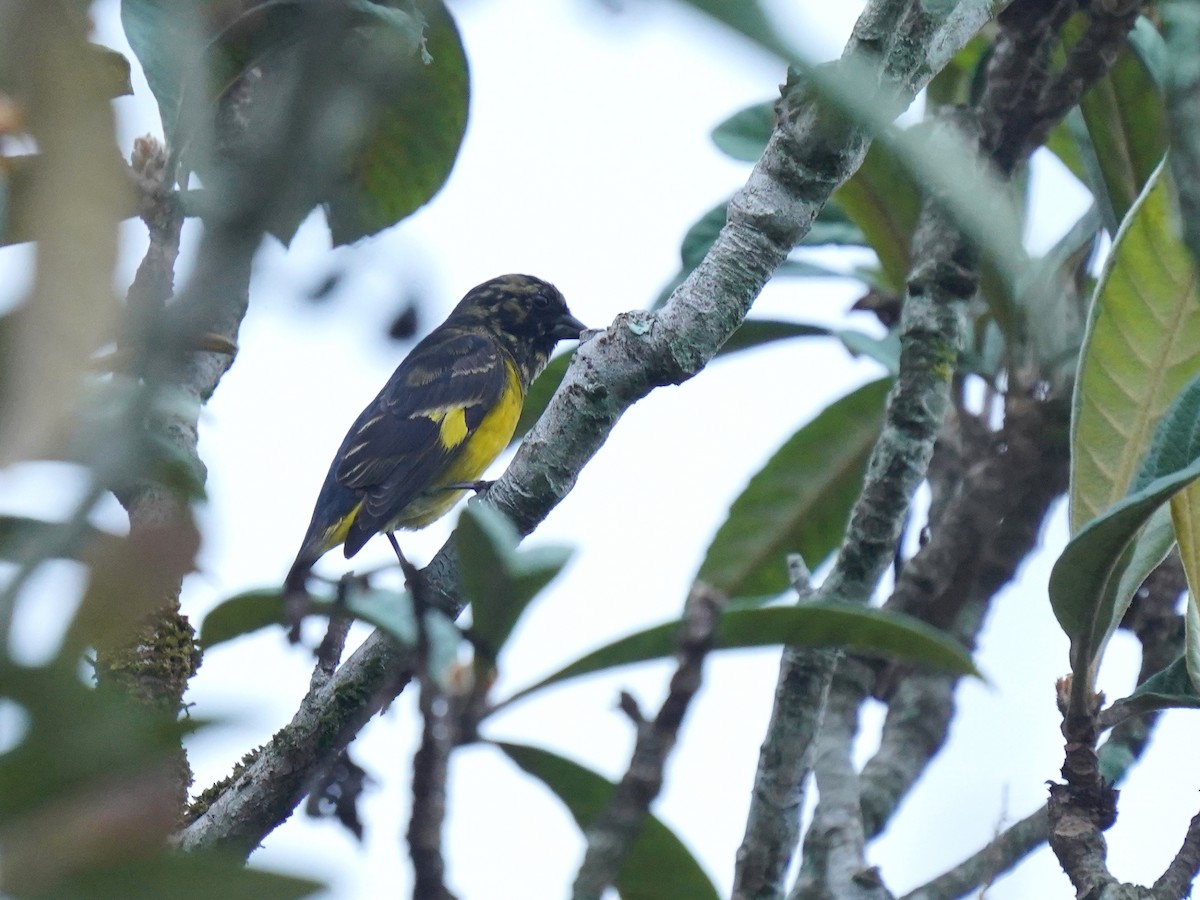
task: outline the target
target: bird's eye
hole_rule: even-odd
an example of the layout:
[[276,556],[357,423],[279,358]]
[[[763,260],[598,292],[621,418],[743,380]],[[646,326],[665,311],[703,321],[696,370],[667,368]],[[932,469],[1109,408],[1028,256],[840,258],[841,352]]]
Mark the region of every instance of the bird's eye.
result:
[[551,302],[550,298],[544,294],[535,294],[533,300],[533,305],[535,309],[544,310],[550,306]]

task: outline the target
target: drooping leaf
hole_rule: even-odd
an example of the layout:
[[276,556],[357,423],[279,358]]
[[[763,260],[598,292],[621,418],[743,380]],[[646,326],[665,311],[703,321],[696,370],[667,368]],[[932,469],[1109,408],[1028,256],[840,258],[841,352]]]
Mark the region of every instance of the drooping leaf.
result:
[[790,322],[778,320],[746,319],[742,324],[730,337],[718,352],[718,356],[763,346],[776,341],[802,337],[811,337],[832,336],[833,332],[824,326]]
[[1200,374],[1189,383],[1162,418],[1143,465],[1132,484],[1131,493],[1101,515],[1085,524],[1067,545],[1054,566],[1050,578],[1050,598],[1057,619],[1071,641],[1073,670],[1077,678],[1092,678],[1107,640],[1124,614],[1137,583],[1125,574],[1131,562],[1141,557],[1141,566],[1150,566],[1154,555],[1137,543],[1138,536],[1168,499],[1200,476],[1200,436],[1195,413],[1200,407]]
[[[769,320],[746,319],[717,353],[720,356],[764,345],[775,341],[799,337],[820,336],[834,336],[843,337],[847,332],[833,332],[824,326]],[[546,368],[530,387],[511,444],[518,443],[542,415],[562,381],[573,357],[574,349],[552,359]],[[865,345],[860,352],[868,353]]]
[[813,568],[839,544],[851,508],[860,491],[867,460],[882,427],[885,400],[892,380],[885,379],[868,384],[834,403],[792,436],[754,477],[732,507],[708,549],[697,577],[733,597],[777,593],[788,587],[784,561],[787,554],[798,551]]
[[199,57],[198,46],[205,39],[201,27],[200,6],[196,1],[167,3],[162,0],[121,0],[120,14],[123,30],[140,64],[158,106],[163,127],[168,143],[174,144],[185,79],[191,74],[190,67]]
[[899,372],[901,345],[898,330],[893,329],[882,337],[878,337],[852,329],[838,329],[834,333],[853,356],[864,356],[882,364],[891,376],[896,376]]
[[[1098,174],[1098,163],[1093,170],[1084,157],[1084,150],[1081,146],[1080,135],[1086,137],[1081,115],[1076,107],[1052,129],[1044,145],[1082,184],[1090,186],[1096,180],[1090,177],[1094,172]],[[1088,152],[1094,156],[1094,152],[1087,140]],[[1073,117],[1079,117],[1078,122],[1072,122]]]
[[930,82],[927,88],[928,102],[940,106],[966,105],[974,100],[980,80],[982,65],[990,56],[992,48],[992,40],[984,34],[976,34]]
[[173,900],[208,900],[218,896],[225,900],[300,900],[326,890],[326,885],[310,879],[245,866],[245,861],[232,855],[207,852],[163,852],[147,858],[137,859],[80,872],[54,885],[51,895],[55,900],[127,900],[133,891],[140,897],[169,897]]
[[247,591],[236,595],[218,604],[204,617],[200,631],[199,642],[206,651],[220,644],[254,632],[266,627],[285,624],[284,606],[281,589],[274,588]]
[[519,534],[501,512],[479,505],[468,505],[460,516],[454,537],[455,555],[464,599],[470,602],[472,611],[471,635],[477,647],[492,663],[499,654],[521,615],[535,597],[565,566],[572,551],[561,547],[518,548]]
[[736,160],[747,162],[756,162],[765,148],[775,126],[775,115],[772,101],[752,105],[736,112],[715,127],[711,134],[712,141],[721,151]]
[[1034,261],[1028,276],[1020,282],[1017,300],[1027,325],[1027,340],[1046,377],[1058,383],[1068,383],[1078,367],[1079,348],[1084,336],[1087,303],[1084,299],[1090,292],[1085,290],[1088,266],[1093,255],[1102,226],[1100,213],[1094,203],[1043,257]]
[[[410,592],[370,587],[356,581],[350,581],[341,603],[316,601],[317,612],[325,605],[330,613],[345,612],[387,633],[396,643],[405,648],[417,648],[420,636]],[[456,624],[438,609],[427,608],[423,618],[424,637],[427,643],[427,655],[424,661],[426,673],[437,681],[442,690],[451,689],[463,641],[461,632]]]
[[545,411],[565,375],[575,352],[571,350],[552,359],[543,371],[529,388],[510,446],[520,442]]
[[[1175,708],[1186,709],[1200,708],[1200,695],[1189,678],[1182,655],[1166,667],[1143,682],[1132,694],[1118,702],[1128,715],[1137,715],[1155,711]],[[1115,785],[1120,783],[1137,760],[1127,741],[1109,739],[1099,748],[1098,755],[1099,772],[1106,782]]]
[[[314,205],[324,206],[335,244],[348,243],[392,225],[428,201],[449,176],[465,129],[469,89],[465,54],[453,21],[441,0],[351,0],[336,25],[346,32],[331,44],[345,57],[333,71],[345,81],[346,97],[322,122],[328,130],[318,152],[301,140],[286,147],[295,158],[287,162],[307,172],[311,188],[272,197],[271,230],[285,242]],[[189,168],[197,168],[212,184],[236,190],[237,181],[224,178],[264,141],[263,130],[278,127],[277,105],[292,101],[287,87],[296,74],[295,57],[313,35],[313,17],[323,9],[295,0],[273,0],[218,10],[201,1],[122,0],[122,22],[158,102],[168,140]],[[196,138],[214,126],[216,155],[202,150],[205,142]]]
[[441,0],[421,0],[418,6],[426,21],[423,64],[399,71],[380,86],[384,101],[372,122],[372,128],[363,149],[352,164],[348,181],[326,203],[327,216],[335,245],[349,243],[393,225],[429,201],[445,183],[453,167],[466,129],[469,101],[469,75],[465,52],[454,20]]
[[[721,619],[713,649],[718,650],[781,645],[811,647],[842,648],[913,662],[961,675],[979,675],[967,650],[942,632],[910,616],[849,603],[813,602],[796,605],[763,607],[744,605],[727,609]],[[572,679],[625,665],[670,657],[677,649],[679,622],[668,622],[624,637],[589,653],[530,686],[519,691],[503,702],[504,707],[546,687]]]
[[685,0],[689,5],[744,36],[769,52],[785,60],[796,58],[796,51],[783,39],[762,7],[762,0],[741,0],[735,3],[730,3],[723,0]]
[[[1097,159],[1115,222],[1122,221],[1147,184],[1166,151],[1169,131],[1162,95],[1140,55],[1126,46],[1108,73],[1097,81],[1080,101],[1080,107]],[[1067,27],[1082,30],[1083,22],[1076,18]]]
[[894,152],[881,142],[873,142],[860,169],[833,195],[836,203],[866,236],[868,245],[876,252],[890,290],[898,292],[903,290],[911,267],[911,244],[921,207],[921,193],[908,170]]
[[[673,832],[655,816],[648,814],[614,885],[623,900],[717,900],[719,895],[711,880],[691,853]],[[574,762],[549,751],[532,746],[502,742],[494,744],[523,770],[540,781],[563,802],[581,829],[586,829],[602,811],[616,787],[604,777]]]
[[195,570],[195,557],[200,545],[200,533],[189,511],[175,520],[145,525],[132,529],[129,535],[116,541],[95,545],[83,556],[89,570],[89,582],[82,601],[67,631],[65,646],[77,650],[91,646],[124,646],[149,615],[162,607],[167,598],[177,591],[184,576]]
[[1185,647],[1183,656],[1185,661],[1187,674],[1194,692],[1200,692],[1200,607],[1195,593],[1189,590],[1185,615]]
[[1140,713],[1169,708],[1200,708],[1200,693],[1189,675],[1185,658],[1181,655],[1165,668],[1144,681],[1125,699],[1125,705],[1132,712]]
[[[14,701],[28,713],[28,726],[19,744],[0,756],[0,828],[11,830],[20,817],[93,790],[97,783],[111,784],[117,779],[136,776],[163,762],[173,752],[177,752],[180,738],[205,724],[200,718],[177,719],[173,712],[131,704],[114,692],[94,690],[83,683],[73,665],[27,667],[0,661],[0,694]],[[82,752],[73,737],[87,735],[86,752]]]
[[1162,412],[1200,366],[1195,348],[1200,345],[1200,299],[1195,266],[1178,236],[1173,218],[1168,170],[1160,167],[1120,230],[1096,288],[1082,348],[1073,401],[1071,448],[1070,520],[1073,531],[1108,508],[1127,492]]
[[8,561],[19,561],[28,557],[39,549],[51,546],[56,547],[55,556],[59,558],[78,559],[85,548],[90,548],[95,552],[119,542],[120,538],[86,523],[75,526],[66,523],[54,522],[20,516],[0,515],[0,559]]

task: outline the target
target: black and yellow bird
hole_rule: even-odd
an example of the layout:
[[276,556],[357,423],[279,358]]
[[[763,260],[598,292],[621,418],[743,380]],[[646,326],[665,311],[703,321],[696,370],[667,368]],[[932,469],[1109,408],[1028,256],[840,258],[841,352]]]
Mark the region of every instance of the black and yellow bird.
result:
[[447,513],[465,492],[461,485],[475,482],[511,440],[530,384],[544,368],[555,345],[562,339],[577,339],[586,326],[571,314],[562,295],[553,285],[529,275],[511,274],[494,278],[470,290],[443,323],[417,344],[350,428],[326,473],[306,535],[285,582],[288,592],[303,591],[308,572],[324,553],[342,544],[346,558],[354,556],[373,535],[393,534],[394,530],[423,528]]

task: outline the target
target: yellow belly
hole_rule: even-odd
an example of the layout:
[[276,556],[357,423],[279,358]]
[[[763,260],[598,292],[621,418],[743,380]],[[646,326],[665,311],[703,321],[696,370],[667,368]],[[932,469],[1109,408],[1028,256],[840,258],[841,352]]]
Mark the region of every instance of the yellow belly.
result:
[[505,362],[508,383],[499,401],[483,419],[476,430],[466,439],[454,460],[435,481],[431,489],[413,499],[401,514],[385,530],[418,529],[430,524],[448,512],[466,491],[443,489],[442,485],[477,480],[510,442],[523,407],[525,391],[515,367]]

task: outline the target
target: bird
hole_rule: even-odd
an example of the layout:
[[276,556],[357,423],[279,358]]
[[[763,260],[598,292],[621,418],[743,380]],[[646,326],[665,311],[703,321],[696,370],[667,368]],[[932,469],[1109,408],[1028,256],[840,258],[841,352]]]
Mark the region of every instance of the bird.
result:
[[586,326],[571,313],[561,292],[547,281],[526,274],[509,274],[490,279],[469,290],[443,323],[423,338],[401,362],[378,394],[355,419],[334,456],[316,500],[311,520],[285,581],[285,595],[305,592],[310,570],[323,555],[341,544],[346,559],[354,556],[376,534],[386,534],[407,574],[407,565],[393,532],[423,528],[445,515],[468,490],[486,485],[476,481],[511,440],[529,388],[560,340],[579,338]]

